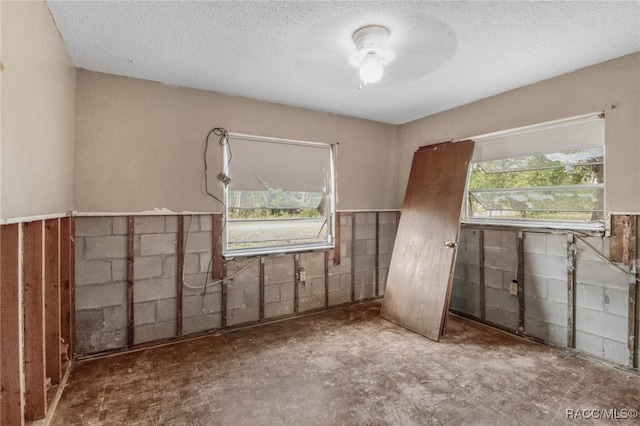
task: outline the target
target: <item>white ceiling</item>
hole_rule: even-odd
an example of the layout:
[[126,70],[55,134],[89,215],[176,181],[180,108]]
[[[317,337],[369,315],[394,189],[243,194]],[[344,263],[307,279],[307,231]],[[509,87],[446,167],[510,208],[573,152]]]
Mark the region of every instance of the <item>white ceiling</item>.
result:
[[[66,1],[48,0],[48,4],[74,64],[80,68],[258,99],[396,124],[400,124],[503,92],[640,50],[640,1],[578,2],[526,2],[344,1],[332,2],[234,1],[178,2],[144,1]],[[396,52],[394,61],[386,67],[382,81],[359,89],[358,70],[348,63],[355,48],[351,36],[358,28],[371,24],[384,25],[390,30],[389,47]]]

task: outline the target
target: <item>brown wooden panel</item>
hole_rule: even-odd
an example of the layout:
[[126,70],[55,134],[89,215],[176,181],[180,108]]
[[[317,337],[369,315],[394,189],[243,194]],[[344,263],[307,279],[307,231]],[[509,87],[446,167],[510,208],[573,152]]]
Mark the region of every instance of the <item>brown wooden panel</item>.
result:
[[474,141],[464,141],[457,143],[444,143],[422,147],[414,154],[413,162],[397,232],[396,241],[389,270],[382,309],[382,317],[436,341],[442,333],[449,300],[454,268],[460,221],[460,215],[469,162],[473,151]]
[[212,257],[213,255],[212,279],[219,280],[223,278],[225,273],[222,253],[224,224],[222,214],[213,214],[212,244],[213,250]]
[[44,314],[43,245],[43,221],[35,221],[23,224],[23,260],[24,328],[25,410],[25,417],[27,421],[40,419],[45,417],[47,408],[45,368],[45,337]]
[[19,224],[0,225],[0,265],[0,297],[2,304],[0,311],[0,382],[1,386],[0,401],[0,425],[18,425],[22,423],[23,411],[23,405],[21,395],[20,373],[22,369],[20,363],[20,346],[19,271]]
[[177,277],[176,284],[177,282],[176,292],[177,296],[176,301],[176,324],[177,336],[182,336],[183,332],[183,298],[184,264],[184,216],[178,216],[177,237]]
[[127,260],[127,338],[127,344],[129,348],[133,347],[135,341],[134,336],[135,331],[134,324],[134,252],[135,218],[132,216],[128,216],[128,232],[127,239],[128,243]]
[[73,224],[73,218],[70,217],[60,218],[60,253],[60,279],[59,283],[60,287],[60,311],[61,337],[66,345],[66,356],[70,357],[73,352],[72,346],[73,342],[73,305],[72,301],[73,289],[74,253],[73,238],[74,238],[72,230]]
[[60,336],[61,338],[60,319],[60,288],[59,284],[60,280],[59,253],[59,219],[50,219],[45,221],[45,251],[44,255],[45,267],[44,271],[45,289],[45,343],[46,365],[46,376],[51,378],[51,383],[55,385],[60,383],[61,377]]
[[635,221],[633,217],[629,215],[611,215],[611,236],[609,240],[609,251],[610,259],[615,262],[620,262],[625,265],[629,265],[635,254],[635,238],[636,234],[635,225]]
[[334,264],[335,266],[340,265],[341,261],[341,213],[336,211],[335,216],[335,222],[334,245],[334,249],[330,255],[330,259],[333,258]]

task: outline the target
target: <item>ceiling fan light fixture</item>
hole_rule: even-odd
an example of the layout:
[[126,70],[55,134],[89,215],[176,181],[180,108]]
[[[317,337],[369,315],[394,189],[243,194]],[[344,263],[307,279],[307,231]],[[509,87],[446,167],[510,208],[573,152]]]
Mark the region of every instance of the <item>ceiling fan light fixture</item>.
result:
[[389,33],[388,29],[382,26],[376,25],[370,25],[361,28],[354,32],[353,39],[356,47],[356,51],[351,57],[351,63],[355,66],[359,67],[360,80],[367,84],[379,81],[382,77],[385,64],[389,63],[393,58],[393,53],[388,49],[386,44]]
[[365,83],[374,83],[378,81],[382,78],[384,69],[382,64],[374,60],[375,61],[364,62],[360,67],[359,72],[360,80]]

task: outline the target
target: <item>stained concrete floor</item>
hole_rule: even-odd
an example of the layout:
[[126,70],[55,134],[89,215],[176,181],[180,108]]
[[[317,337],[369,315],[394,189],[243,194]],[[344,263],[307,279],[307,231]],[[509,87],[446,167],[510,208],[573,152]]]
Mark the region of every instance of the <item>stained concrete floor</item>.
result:
[[[566,410],[607,409],[618,417],[624,417],[624,410],[640,409],[640,376],[579,358],[548,347],[523,340],[455,316],[450,317],[447,334],[438,344],[379,318],[380,302],[370,302],[321,314],[135,352],[76,363],[53,420],[54,425],[138,424],[143,425],[372,425],[484,424],[488,425],[591,424],[638,424],[636,420],[575,420],[566,418]],[[580,411],[592,416],[595,411]]]

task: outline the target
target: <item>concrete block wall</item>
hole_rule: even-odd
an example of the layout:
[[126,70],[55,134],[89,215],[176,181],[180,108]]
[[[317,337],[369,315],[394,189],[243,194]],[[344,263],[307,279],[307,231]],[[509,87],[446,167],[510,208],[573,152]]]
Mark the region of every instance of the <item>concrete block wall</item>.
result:
[[451,309],[477,318],[481,318],[480,300],[479,231],[475,229],[462,228],[459,235],[457,256],[451,298]]
[[[576,287],[575,314],[575,348],[583,353],[601,358],[620,365],[628,365],[629,359],[628,340],[628,315],[629,303],[627,267],[613,265],[603,259],[608,254],[607,239],[602,237],[581,237],[575,236],[576,253],[575,270]],[[464,225],[461,229],[451,303],[451,309],[492,324],[496,324],[518,333],[520,298],[509,294],[509,284],[516,276],[518,257],[516,246],[517,231],[484,229],[484,268],[485,318],[480,315],[479,276],[478,228]],[[567,234],[562,232],[546,232],[542,230],[538,232],[527,231],[523,233],[524,299],[524,328],[520,333],[562,347],[568,347],[568,285]],[[600,257],[587,247],[587,243],[598,252]]]
[[221,238],[221,236],[212,236],[213,224],[211,215],[192,215],[183,217],[184,277],[182,291],[183,334],[189,334],[222,328],[222,305],[221,300],[222,282],[212,279],[212,249],[214,238]]
[[560,235],[526,232],[524,236],[524,259],[525,277],[524,282],[525,304],[525,334],[562,346],[567,346],[567,318],[568,298],[567,275],[567,237],[565,233]]
[[[629,357],[628,342],[628,311],[629,307],[628,280],[628,274],[619,269],[607,264],[581,241],[577,241],[576,278],[576,348],[590,354],[613,361],[619,364],[627,364]],[[587,242],[601,254],[607,252],[604,241],[596,238],[588,238]]]
[[77,217],[75,222],[75,349],[77,353],[92,353],[127,347],[127,235],[128,225],[126,217]]
[[485,230],[484,235],[485,278],[485,310],[486,320],[511,330],[518,330],[519,324],[519,310],[518,297],[509,293],[510,284],[516,277],[518,262],[516,247],[517,231]]
[[177,216],[135,216],[134,221],[134,284],[133,288],[134,316],[134,344],[145,343],[157,340],[171,338],[176,335],[177,303],[178,288],[177,275]]
[[[182,336],[263,321],[330,307],[374,297],[377,279],[379,296],[383,293],[395,237],[396,212],[351,212],[340,215],[340,256],[338,265],[329,252],[310,252],[246,258],[236,257],[225,261],[226,306],[223,306],[222,281],[213,280],[211,272],[213,239],[212,215],[183,215],[184,273],[178,278],[178,216],[135,216],[133,239],[133,317],[134,345],[178,337],[179,305],[182,310]],[[128,217],[76,217],[76,334],[78,342],[76,356],[128,348],[127,296]],[[296,282],[296,267],[305,268],[306,276],[304,282]],[[263,269],[264,305],[261,319],[261,265]],[[179,290],[183,296],[178,304]]]

